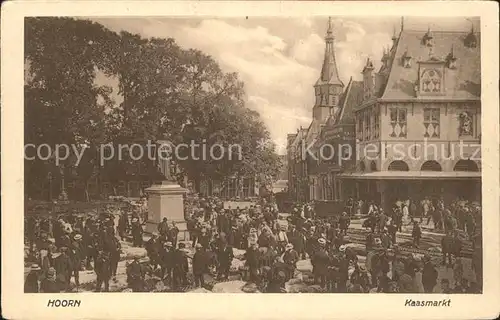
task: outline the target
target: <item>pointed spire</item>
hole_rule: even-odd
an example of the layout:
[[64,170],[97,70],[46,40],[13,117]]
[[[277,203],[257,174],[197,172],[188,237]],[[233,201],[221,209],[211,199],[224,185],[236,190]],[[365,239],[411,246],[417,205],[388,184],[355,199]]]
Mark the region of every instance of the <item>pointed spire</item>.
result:
[[329,84],[334,84],[344,86],[339,77],[334,49],[333,23],[332,19],[333,18],[329,17],[327,32],[325,39],[326,44],[325,49],[324,60],[321,72],[321,76],[316,85],[328,83]]
[[332,17],[329,17],[328,26],[327,33],[330,34],[333,32],[332,21]]
[[[362,73],[365,73],[367,71],[372,71],[374,69],[373,64],[369,57],[368,57],[366,61],[366,63],[363,69]],[[351,78],[352,80],[352,77]]]
[[326,37],[325,36],[326,41],[332,41],[334,40],[333,31],[333,26],[332,19],[333,18],[329,17],[327,30]]

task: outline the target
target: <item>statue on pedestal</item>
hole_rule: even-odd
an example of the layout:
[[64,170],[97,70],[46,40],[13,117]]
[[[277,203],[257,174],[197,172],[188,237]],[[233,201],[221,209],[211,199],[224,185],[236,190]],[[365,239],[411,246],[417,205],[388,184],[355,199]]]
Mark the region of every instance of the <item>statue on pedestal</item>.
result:
[[[184,240],[183,236],[185,236],[186,224],[184,216],[184,195],[187,191],[178,184],[173,177],[173,165],[169,156],[158,159],[158,168],[165,178],[161,183],[155,184],[144,191],[149,194],[148,205],[149,219],[146,223],[146,232],[157,232],[158,224],[166,219],[168,224],[175,223],[180,232],[179,233],[179,240]],[[165,145],[164,143],[160,142],[161,147]]]

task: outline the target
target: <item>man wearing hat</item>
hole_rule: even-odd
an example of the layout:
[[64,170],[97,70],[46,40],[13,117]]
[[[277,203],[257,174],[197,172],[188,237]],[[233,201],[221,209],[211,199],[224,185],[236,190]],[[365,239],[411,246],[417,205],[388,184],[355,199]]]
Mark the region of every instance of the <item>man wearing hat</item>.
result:
[[197,243],[200,243],[203,247],[203,248],[207,249],[209,246],[211,239],[210,234],[209,236],[207,228],[206,226],[202,226],[201,228],[201,232],[198,236]]
[[156,269],[160,261],[159,260],[160,245],[159,236],[158,232],[153,232],[151,238],[146,242],[145,247],[148,256],[150,261],[150,265],[151,265],[153,269]]
[[217,259],[219,264],[218,275],[221,279],[228,279],[230,267],[233,259],[233,248],[227,244],[227,240],[221,235],[217,249]]
[[286,279],[289,280],[289,279],[293,278],[294,273],[296,268],[296,264],[299,260],[299,256],[297,252],[294,248],[293,244],[289,243],[285,245],[285,251],[283,255],[283,261],[286,267],[285,271],[286,273]]
[[423,265],[422,276],[422,284],[424,288],[424,292],[427,293],[432,293],[436,284],[437,284],[438,272],[437,270],[431,261],[430,256],[426,254],[425,254],[423,258],[424,266]]
[[122,241],[126,239],[127,233],[128,228],[129,230],[129,221],[128,214],[125,210],[123,213],[122,211],[119,217],[118,224],[117,229],[118,227],[118,233]]
[[414,221],[412,232],[413,244],[414,247],[419,248],[420,240],[422,235],[422,231],[418,222],[416,221]]
[[330,259],[327,253],[325,248],[326,244],[326,241],[323,237],[318,239],[319,248],[314,252],[312,257],[311,262],[313,266],[313,272],[316,284],[320,283],[322,288],[326,288],[326,282],[328,274],[328,267],[330,263]]
[[255,283],[256,285],[259,281],[259,273],[258,271],[260,267],[261,254],[259,250],[258,245],[256,242],[252,242],[247,249],[245,253],[245,266],[248,267],[249,277],[249,281]]
[[306,258],[305,245],[305,241],[306,241],[305,237],[302,232],[301,232],[297,229],[295,225],[292,224],[290,227],[292,229],[288,232],[287,236],[289,240],[289,242],[293,245],[293,249],[302,256],[302,260]]
[[109,281],[111,277],[111,266],[109,252],[99,251],[95,265],[95,270],[97,277],[96,291],[100,293],[103,282],[104,284],[104,292],[109,292]]
[[172,244],[170,241],[166,241],[168,242],[165,242],[162,249],[160,253],[161,265],[161,275],[162,279],[168,278],[170,281],[172,278],[172,273],[174,265],[174,249]]
[[187,256],[187,252],[185,247],[185,243],[179,243],[178,248],[174,250],[174,260],[173,277],[172,286],[174,290],[178,290],[179,286],[187,285],[187,273],[189,270],[189,266]]
[[350,224],[350,218],[347,213],[348,212],[343,212],[341,216],[340,215],[339,225],[341,233],[345,235],[346,233],[347,235],[347,230]]
[[360,285],[363,290],[362,292],[369,292],[369,291],[372,287],[372,280],[371,275],[367,270],[365,266],[363,265],[356,264],[355,269],[351,276],[350,280],[351,284],[358,285]]
[[68,291],[70,287],[70,283],[71,275],[73,270],[71,258],[67,255],[68,249],[67,247],[60,247],[60,253],[56,253],[52,255],[53,261],[53,265],[56,271],[57,279],[62,285],[65,291]]
[[289,240],[286,232],[287,228],[286,225],[280,225],[279,228],[279,230],[276,236],[277,244],[278,244],[277,248],[279,253],[281,254],[281,253],[285,252],[285,247],[289,242]]
[[178,241],[178,237],[179,231],[178,227],[176,225],[175,221],[172,221],[171,226],[168,230],[167,233],[167,240],[172,242],[174,246],[176,246]]
[[55,268],[50,267],[48,270],[45,278],[41,280],[40,287],[40,291],[46,293],[59,293],[61,290],[61,285],[56,279],[56,272]]
[[136,255],[131,263],[127,265],[127,271],[126,269],[127,277],[127,281],[128,287],[132,289],[133,292],[140,292],[144,291],[144,281],[145,271],[143,266],[139,263],[140,257]]
[[82,268],[83,253],[82,236],[81,234],[76,234],[75,236],[74,234],[72,245],[69,252],[69,255],[72,261],[72,265],[73,269],[72,273],[75,280],[76,287],[78,288],[79,286],[79,272]]
[[120,258],[121,248],[121,244],[117,237],[111,234],[108,235],[107,244],[105,248],[105,249],[109,254],[109,259],[111,267],[111,275],[112,277],[116,277],[117,269]]
[[38,264],[33,264],[31,267],[30,271],[26,277],[24,284],[24,292],[27,293],[38,293],[39,291],[39,284],[38,282],[40,274],[41,269]]
[[131,231],[133,239],[133,246],[136,247],[142,247],[143,243],[142,234],[143,233],[142,226],[140,223],[139,219],[137,217],[133,217],[131,223]]
[[380,238],[382,247],[385,249],[388,249],[391,245],[391,239],[388,233],[388,229],[385,227],[384,226],[381,230]]
[[207,253],[200,243],[198,243],[194,246],[196,251],[193,257],[192,263],[192,267],[195,287],[204,287],[204,275],[208,273],[209,259]]

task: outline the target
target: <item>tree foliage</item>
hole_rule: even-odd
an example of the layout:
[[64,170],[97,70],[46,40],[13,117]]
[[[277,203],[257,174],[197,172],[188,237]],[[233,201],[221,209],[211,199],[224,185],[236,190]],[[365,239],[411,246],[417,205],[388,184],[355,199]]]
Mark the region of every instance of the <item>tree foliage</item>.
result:
[[[127,174],[129,166],[134,164],[128,159],[114,159],[101,169],[99,161],[98,145],[112,143],[117,148],[119,144],[145,143],[149,140],[168,140],[177,145],[181,143],[206,145],[206,149],[199,148],[193,155],[189,148],[181,148],[176,161],[181,169],[180,176],[186,176],[197,184],[202,178],[219,179],[234,175],[272,176],[279,170],[279,162],[268,131],[257,112],[246,108],[244,87],[237,74],[224,72],[213,58],[198,50],[180,48],[173,39],[147,38],[127,32],[115,33],[94,22],[69,18],[52,18],[27,18],[25,25],[25,62],[27,67],[25,86],[25,142],[37,145],[45,143],[51,146],[58,144],[88,146],[92,152],[86,152],[79,166],[71,172],[87,181],[99,172],[110,180],[117,181]],[[49,161],[27,161],[28,179],[43,179],[48,172],[56,172],[54,164]],[[202,156],[201,151],[210,149],[215,143],[226,147],[224,157],[217,160]],[[96,78],[99,74],[118,81],[117,87],[97,84]],[[154,163],[146,159],[144,163],[151,175],[155,173]],[[71,156],[64,165],[71,167],[76,159]],[[113,100],[113,94],[122,96],[121,104]]]

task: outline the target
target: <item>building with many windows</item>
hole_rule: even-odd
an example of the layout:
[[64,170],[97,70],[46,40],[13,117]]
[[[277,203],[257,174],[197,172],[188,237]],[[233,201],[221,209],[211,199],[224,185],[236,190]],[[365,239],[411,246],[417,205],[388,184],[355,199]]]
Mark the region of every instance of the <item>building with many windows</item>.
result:
[[472,28],[469,32],[405,30],[402,25],[399,36],[394,34],[392,47],[384,51],[381,68],[375,74],[372,62],[368,59],[363,70],[363,101],[355,108],[357,149],[358,153],[354,170],[342,174],[346,196],[378,201],[387,207],[396,201],[426,197],[444,197],[446,201],[456,197],[479,200],[481,191],[480,157],[481,121],[480,47],[479,43],[480,35]]
[[[413,199],[417,201],[424,197],[434,198],[479,200],[481,196],[481,152],[480,148],[481,132],[480,34],[472,28],[466,32],[423,30],[405,30],[402,22],[400,32],[392,36],[392,47],[383,49],[380,68],[376,72],[372,59],[367,59],[362,72],[363,81],[350,81],[346,89],[337,76],[331,22],[327,31],[325,58],[320,77],[315,86],[316,102],[313,108],[313,119],[308,129],[298,129],[296,134],[288,134],[288,189],[291,197],[299,201],[320,200],[345,200],[350,197],[380,202],[385,207],[392,205],[395,201]],[[327,148],[341,154],[347,151],[339,150],[339,144],[352,146],[350,158],[339,163],[337,156],[328,160]],[[312,144],[311,153],[303,152]]]

